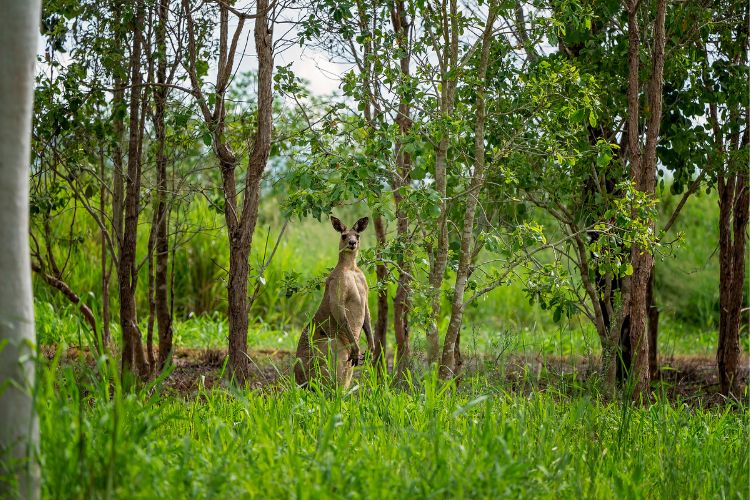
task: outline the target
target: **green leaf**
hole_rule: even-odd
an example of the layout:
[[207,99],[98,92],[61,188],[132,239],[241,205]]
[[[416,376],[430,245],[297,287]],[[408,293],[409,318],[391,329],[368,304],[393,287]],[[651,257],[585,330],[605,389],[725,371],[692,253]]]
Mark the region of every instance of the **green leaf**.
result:
[[209,65],[207,61],[203,60],[198,60],[195,65],[196,73],[198,77],[199,78],[200,78],[206,75],[208,71]]
[[556,307],[553,314],[553,321],[556,323],[560,321],[562,314],[562,310],[560,307]]
[[625,267],[624,274],[622,275],[627,276],[631,276],[633,273],[633,267],[631,263],[628,263]]
[[175,127],[180,128],[184,127],[187,125],[190,115],[186,113],[176,114],[174,121],[175,119]]
[[590,126],[592,127],[596,127],[597,123],[596,118],[593,112],[591,112],[590,110],[588,118]]

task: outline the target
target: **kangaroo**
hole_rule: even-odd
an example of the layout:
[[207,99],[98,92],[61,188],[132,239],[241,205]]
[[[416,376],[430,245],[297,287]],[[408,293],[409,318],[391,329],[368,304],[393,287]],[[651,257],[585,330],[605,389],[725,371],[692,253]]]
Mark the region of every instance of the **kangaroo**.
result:
[[361,360],[359,341],[361,330],[364,329],[369,350],[373,353],[374,349],[368,301],[368,287],[364,273],[355,265],[360,243],[360,233],[364,231],[369,221],[368,217],[360,218],[350,230],[337,217],[331,217],[332,226],[340,234],[338,263],[326,280],[324,295],[320,305],[312,320],[302,333],[298,343],[295,367],[295,380],[300,385],[305,386],[318,369],[324,378],[330,378],[327,361],[329,353],[336,370],[335,377],[338,384],[348,388],[352,378],[354,368]]

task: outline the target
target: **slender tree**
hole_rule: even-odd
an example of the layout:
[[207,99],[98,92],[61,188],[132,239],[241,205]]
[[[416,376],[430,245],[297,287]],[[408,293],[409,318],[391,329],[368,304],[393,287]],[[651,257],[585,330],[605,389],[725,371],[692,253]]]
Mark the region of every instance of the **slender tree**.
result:
[[168,297],[169,286],[168,277],[169,256],[167,190],[168,186],[167,165],[168,161],[165,119],[168,93],[168,86],[171,82],[171,75],[167,74],[167,26],[169,19],[169,0],[160,0],[158,6],[158,24],[156,30],[156,47],[157,53],[156,88],[154,92],[155,108],[153,120],[156,136],[156,149],[157,191],[155,213],[156,230],[155,235],[155,294],[154,298],[159,335],[158,362],[161,370],[170,361],[172,350],[172,319]]
[[[393,300],[394,328],[397,346],[396,370],[400,375],[409,366],[410,352],[410,343],[409,312],[411,297],[412,268],[410,263],[411,259],[406,250],[409,246],[409,218],[407,204],[405,200],[405,188],[410,184],[412,165],[412,159],[404,144],[404,140],[411,132],[412,122],[409,96],[403,91],[399,93],[397,112],[395,122],[398,128],[398,134],[395,146],[395,169],[392,173],[391,180],[395,207],[396,223],[396,239],[402,246],[403,250],[398,254],[396,263],[398,274],[397,289]],[[389,3],[392,24],[398,49],[399,65],[399,77],[401,85],[408,86],[411,71],[412,27],[405,2],[400,0]]]
[[451,0],[428,8],[428,14],[431,19],[428,35],[439,64],[438,78],[440,83],[437,103],[440,127],[440,132],[434,143],[435,171],[435,189],[439,198],[439,212],[436,241],[431,250],[429,281],[431,300],[430,320],[427,330],[428,360],[435,363],[439,355],[439,337],[438,324],[441,314],[442,286],[448,261],[449,245],[447,191],[448,169],[448,158],[451,141],[451,130],[450,123],[456,103],[456,95],[461,63],[459,59],[459,41],[462,29],[457,0]]
[[[634,0],[628,4],[629,75],[628,82],[628,147],[631,178],[638,190],[651,197],[655,196],[657,156],[656,149],[658,144],[662,114],[662,98],[665,42],[666,0],[658,0],[653,30],[653,39],[651,57],[652,69],[648,84],[649,117],[646,132],[646,143],[642,150],[640,143],[639,118],[639,107],[640,33],[638,19],[639,0]],[[647,292],[654,261],[652,252],[635,243],[632,247],[631,261],[633,269],[626,291],[627,302],[625,307],[630,318],[630,344],[634,359],[633,366],[634,388],[636,397],[647,396],[650,386],[648,327],[648,311]],[[651,227],[655,226],[652,220]]]
[[713,132],[714,157],[717,164],[716,182],[719,198],[719,258],[720,268],[719,329],[717,359],[721,394],[739,396],[740,331],[746,274],[747,234],[750,211],[750,175],[748,171],[748,150],[750,146],[750,109],[747,92],[748,64],[748,34],[750,30],[750,8],[745,4],[741,24],[737,27],[735,37],[728,37],[717,43],[717,52],[733,64],[734,70],[729,72],[722,69],[721,62],[717,61],[716,74],[711,78],[708,71],[704,74],[719,87],[727,89],[744,89],[744,99],[729,99],[723,113],[727,120],[721,121],[718,102],[711,98],[709,104],[709,119]]
[[3,278],[0,284],[0,424],[0,459],[9,465],[18,483],[0,483],[0,496],[7,497],[17,496],[34,499],[39,497],[39,473],[35,458],[38,441],[38,425],[33,402],[35,337],[29,244],[29,167],[34,68],[38,37],[40,1],[14,0],[3,4],[3,15],[0,21],[0,131],[0,274]]
[[[248,317],[248,293],[249,259],[258,213],[261,192],[261,181],[266,168],[271,146],[273,95],[273,27],[277,6],[271,6],[268,0],[258,0],[252,15],[241,12],[221,1],[217,2],[219,15],[219,51],[216,72],[216,80],[212,95],[213,107],[204,93],[199,68],[194,14],[190,1],[183,0],[183,10],[185,14],[188,40],[187,70],[190,77],[192,92],[198,103],[201,115],[210,133],[213,150],[218,160],[221,177],[225,217],[230,247],[228,280],[229,360],[230,373],[238,380],[242,380],[249,374],[249,360],[247,352]],[[237,188],[238,157],[232,150],[227,133],[227,117],[226,94],[236,70],[235,63],[239,40],[246,20],[254,20],[254,40],[258,63],[256,127],[253,136],[246,139],[250,147],[242,198]],[[229,14],[237,16],[238,22],[230,41]]]
[[136,294],[138,278],[138,265],[136,261],[136,251],[140,209],[140,195],[142,172],[142,151],[143,137],[142,130],[144,118],[142,110],[145,95],[143,91],[141,61],[143,50],[143,29],[146,8],[143,0],[135,4],[135,11],[130,59],[130,84],[128,142],[126,186],[125,190],[123,231],[121,237],[118,273],[120,308],[120,324],[122,332],[122,367],[123,375],[130,370],[140,376],[145,376],[148,370],[141,339],[141,333],[138,326]]
[[450,321],[445,335],[440,367],[440,373],[443,378],[450,378],[461,366],[460,352],[458,348],[460,331],[465,306],[464,296],[470,273],[471,258],[475,253],[474,241],[475,219],[479,198],[485,182],[485,128],[487,116],[485,97],[486,79],[495,20],[497,13],[495,4],[491,2],[481,41],[480,59],[477,70],[477,81],[475,103],[474,144],[473,160],[474,164],[470,179],[460,239],[459,261],[454,284]]

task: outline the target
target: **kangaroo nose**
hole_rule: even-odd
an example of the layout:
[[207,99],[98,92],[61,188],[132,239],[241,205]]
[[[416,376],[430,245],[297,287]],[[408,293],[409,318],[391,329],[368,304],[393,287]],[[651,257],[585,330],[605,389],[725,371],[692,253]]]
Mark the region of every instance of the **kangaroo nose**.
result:
[[350,248],[354,248],[356,245],[356,241],[354,240],[350,240],[348,241],[348,245]]

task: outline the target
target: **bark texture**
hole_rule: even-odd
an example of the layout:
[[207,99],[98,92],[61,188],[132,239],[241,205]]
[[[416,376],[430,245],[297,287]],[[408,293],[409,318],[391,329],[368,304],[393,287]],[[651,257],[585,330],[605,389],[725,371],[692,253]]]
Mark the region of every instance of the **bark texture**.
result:
[[161,371],[171,360],[172,348],[172,319],[169,300],[169,281],[168,277],[169,253],[167,193],[168,188],[165,119],[168,91],[166,51],[166,30],[169,17],[169,0],[160,0],[158,14],[159,22],[156,33],[156,44],[159,54],[156,78],[158,84],[154,94],[155,102],[154,124],[157,147],[156,155],[157,185],[156,209],[155,260],[155,287],[154,298],[158,331],[158,366]]
[[741,351],[739,337],[744,290],[747,229],[750,200],[750,185],[747,172],[740,168],[737,172],[718,176],[720,218],[719,223],[720,282],[720,306],[719,335],[717,358],[721,394],[739,396],[738,371]]
[[[437,243],[433,253],[429,277],[429,283],[431,291],[431,315],[427,333],[428,361],[432,363],[437,361],[439,354],[439,344],[438,323],[441,311],[442,286],[448,259],[447,194],[447,170],[450,135],[446,127],[443,131],[435,149],[435,188],[440,196]],[[443,24],[443,37],[440,44],[436,44],[434,48],[440,60],[441,75],[440,98],[439,97],[441,119],[447,120],[451,117],[455,104],[459,48],[458,43],[459,34],[458,17],[458,9],[456,0],[451,0],[448,7],[444,1],[442,6],[440,23]]]
[[[736,154],[750,146],[750,108],[745,102],[744,117],[744,131],[740,140],[740,127],[735,124],[742,119],[743,113],[739,107],[730,108],[729,116],[731,124],[727,148],[719,123],[718,112],[715,104],[711,105],[711,121],[713,125],[717,154],[722,159],[717,180],[719,200],[720,309],[719,332],[717,359],[721,394],[737,397],[742,394],[738,373],[741,351],[739,338],[745,282],[746,244],[750,203],[750,182],[748,165],[736,160]],[[750,11],[746,10],[742,25],[738,27],[736,39],[741,48],[733,62],[747,66],[748,57],[748,37],[750,30]]]
[[[378,97],[380,95],[379,80],[373,79],[374,67],[373,55],[376,51],[374,38],[367,36],[373,26],[377,25],[379,16],[374,12],[368,11],[369,5],[363,0],[357,0],[356,4],[357,8],[360,36],[366,37],[362,44],[362,57],[360,57],[355,45],[349,40],[352,56],[360,71],[365,90],[364,103],[364,117],[367,124],[375,133],[382,124],[383,116],[380,108]],[[375,327],[372,334],[374,338],[373,361],[376,366],[383,368],[387,367],[386,358],[388,318],[389,311],[388,296],[388,270],[386,265],[383,261],[383,253],[387,245],[386,229],[382,215],[375,213],[374,222],[376,241],[376,276],[378,293],[377,304],[377,317]],[[391,3],[391,12],[394,7]]]
[[10,491],[11,484],[0,480],[0,498],[18,498],[39,498],[39,469],[35,459],[38,446],[38,424],[33,402],[35,337],[32,293],[29,236],[29,167],[34,70],[40,15],[40,1],[16,0],[4,3],[0,25],[0,277],[0,349],[0,457],[5,469],[17,480],[17,491]]
[[[648,95],[649,113],[645,144],[642,159],[640,153],[638,126],[639,35],[637,14],[639,9],[637,3],[631,4],[628,12],[629,50],[628,110],[629,116],[628,127],[631,177],[637,189],[651,197],[655,196],[657,159],[656,150],[659,139],[661,122],[665,37],[666,0],[658,0],[657,5],[651,56],[652,68],[648,84]],[[634,398],[647,397],[650,389],[648,322],[649,313],[648,286],[654,262],[652,252],[636,244],[632,246],[631,257],[633,272],[627,283],[626,292],[626,313],[629,318],[630,347],[633,356],[632,367],[632,376],[634,380]],[[655,230],[654,222],[650,221],[651,229]]]
[[129,108],[129,135],[127,161],[127,174],[124,205],[125,215],[121,240],[120,257],[118,272],[120,303],[120,323],[122,334],[122,367],[123,377],[128,372],[132,372],[138,376],[146,376],[148,371],[142,345],[141,335],[137,323],[137,309],[135,296],[137,287],[138,273],[136,262],[136,253],[139,213],[141,174],[141,146],[142,140],[141,129],[142,81],[141,66],[142,44],[142,32],[145,10],[143,3],[139,2],[133,30],[133,40],[130,65],[131,77],[131,86]]
[[[402,95],[399,99],[397,116],[395,120],[398,127],[400,136],[396,144],[396,169],[392,180],[396,217],[396,238],[401,246],[401,251],[397,257],[398,277],[397,287],[393,302],[394,314],[394,329],[397,346],[395,363],[397,375],[401,375],[410,365],[410,333],[408,319],[411,291],[411,272],[410,259],[407,253],[409,242],[409,220],[403,197],[403,189],[410,181],[412,162],[410,154],[403,150],[403,137],[409,134],[412,125],[411,112],[408,100]],[[401,77],[407,80],[410,74],[411,55],[410,38],[410,24],[405,3],[401,0],[391,3],[391,20],[401,53],[399,60]]]
[[659,310],[656,304],[654,292],[655,265],[650,273],[647,291],[648,321],[649,357],[649,368],[650,378],[653,380],[659,378],[658,355],[658,339],[659,317]]
[[[271,144],[273,95],[273,35],[270,22],[271,10],[268,0],[258,0],[254,17],[239,13],[238,22],[230,41],[229,34],[229,19],[230,7],[223,3],[219,3],[219,51],[213,110],[209,108],[208,101],[203,93],[196,69],[197,52],[195,31],[191,10],[191,2],[183,0],[188,38],[188,71],[192,88],[205,122],[212,133],[212,146],[219,163],[223,190],[225,219],[228,233],[230,266],[227,286],[229,334],[229,376],[240,382],[245,380],[250,368],[247,350],[248,320],[248,295],[249,257],[258,214],[261,181],[269,156]],[[245,19],[254,19],[254,37],[258,66],[257,89],[257,117],[255,135],[248,141],[251,146],[243,189],[244,197],[241,203],[236,183],[237,156],[232,152],[225,134],[226,107],[225,102],[227,89],[235,71],[234,62]],[[238,13],[232,7],[231,12]]]

